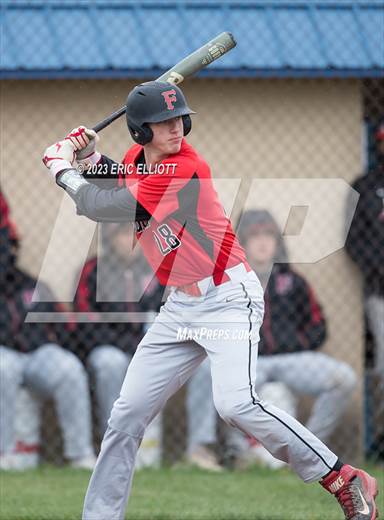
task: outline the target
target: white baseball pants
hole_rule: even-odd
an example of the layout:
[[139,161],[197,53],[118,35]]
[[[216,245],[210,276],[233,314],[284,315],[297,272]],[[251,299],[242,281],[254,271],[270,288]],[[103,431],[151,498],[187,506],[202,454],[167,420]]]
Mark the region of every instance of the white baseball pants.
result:
[[273,456],[290,464],[294,471],[306,482],[319,480],[333,468],[338,458],[325,445],[297,421],[283,411],[260,400],[255,391],[255,382],[258,335],[263,316],[263,290],[254,272],[247,273],[244,266],[240,265],[227,271],[231,280],[217,287],[211,284],[202,297],[192,297],[177,290],[171,293],[155,321],[141,342],[128,368],[119,398],[114,405],[98,459],[86,495],[82,520],[123,520],[132,480],[136,454],[146,427],[162,408],[169,397],[183,385],[208,354],[210,359],[214,402],[219,415],[229,424],[258,439]]

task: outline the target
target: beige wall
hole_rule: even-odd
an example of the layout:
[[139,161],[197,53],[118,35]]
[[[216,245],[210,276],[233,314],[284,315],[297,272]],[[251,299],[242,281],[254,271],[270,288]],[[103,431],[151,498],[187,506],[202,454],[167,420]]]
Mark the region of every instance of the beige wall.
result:
[[[360,89],[358,81],[318,80],[189,80],[184,86],[191,107],[197,111],[190,140],[211,165],[214,177],[242,178],[241,193],[233,214],[237,218],[242,202],[248,193],[250,178],[341,178],[351,182],[361,169],[361,109]],[[81,123],[91,125],[122,105],[134,82],[122,80],[108,81],[11,81],[1,83],[1,182],[9,201],[22,238],[21,264],[35,274],[39,272],[63,195],[62,191],[55,186],[41,162],[42,152],[47,145],[61,138],[71,129]],[[311,280],[325,309],[329,324],[329,339],[326,348],[336,356],[350,362],[361,375],[362,345],[362,330],[359,280],[342,250],[314,264],[301,264],[296,267]],[[81,247],[89,230],[89,223],[75,216],[70,202],[66,213],[67,223],[57,244],[56,260],[50,282],[58,294],[68,296],[75,270],[79,264]],[[100,150],[118,161],[131,143],[123,118],[101,133]],[[263,207],[265,201],[252,196],[247,205]],[[325,231],[324,220],[314,237],[314,244]],[[360,407],[354,409],[354,424],[360,424]],[[331,196],[326,195],[330,209],[335,202]],[[290,199],[290,192],[284,192],[281,197]],[[224,198],[231,199],[232,193],[228,190]]]

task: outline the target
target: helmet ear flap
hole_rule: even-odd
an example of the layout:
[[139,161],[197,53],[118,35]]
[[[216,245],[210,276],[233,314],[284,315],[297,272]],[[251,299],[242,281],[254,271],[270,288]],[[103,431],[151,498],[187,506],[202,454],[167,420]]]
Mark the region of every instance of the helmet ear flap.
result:
[[[141,127],[137,125],[130,121],[128,124],[128,128],[133,139],[133,140],[139,144],[144,145],[150,142],[153,137],[153,133],[149,125],[144,123]],[[191,116],[187,115],[182,116],[183,126],[183,130],[184,136],[188,135],[191,131],[192,123]]]
[[192,121],[190,116],[189,115],[186,115],[182,116],[184,132],[184,136],[188,135],[191,130],[192,125]]
[[139,144],[144,145],[150,142],[153,137],[153,133],[150,127],[146,124],[139,126],[134,123],[130,121],[128,124],[128,128],[132,138],[135,142]]

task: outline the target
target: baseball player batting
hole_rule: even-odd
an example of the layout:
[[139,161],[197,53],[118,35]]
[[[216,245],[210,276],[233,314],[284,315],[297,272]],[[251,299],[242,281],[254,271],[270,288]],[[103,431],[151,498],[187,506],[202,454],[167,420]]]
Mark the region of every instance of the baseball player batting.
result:
[[[119,397],[114,404],[98,458],[85,498],[83,520],[123,520],[129,496],[137,451],[147,426],[163,407],[170,396],[178,390],[207,356],[210,360],[214,401],[219,414],[226,422],[258,440],[276,458],[288,463],[304,482],[318,482],[338,499],[347,520],[374,520],[378,514],[375,499],[378,491],[376,480],[362,470],[343,464],[328,447],[296,420],[278,408],[260,400],[255,390],[257,347],[263,315],[263,292],[256,274],[251,270],[213,186],[209,165],[185,139],[191,128],[190,109],[180,87],[161,82],[148,82],[136,86],[128,96],[126,110],[128,128],[135,143],[128,151],[120,165],[96,151],[97,133],[84,127],[77,128],[64,139],[46,149],[43,161],[57,182],[75,201],[78,213],[96,221],[130,221],[136,223],[137,239],[161,284],[169,286],[171,291],[159,314],[139,345],[127,372]],[[74,166],[75,159],[83,168],[96,167],[122,173],[117,189],[102,189],[85,179]]]

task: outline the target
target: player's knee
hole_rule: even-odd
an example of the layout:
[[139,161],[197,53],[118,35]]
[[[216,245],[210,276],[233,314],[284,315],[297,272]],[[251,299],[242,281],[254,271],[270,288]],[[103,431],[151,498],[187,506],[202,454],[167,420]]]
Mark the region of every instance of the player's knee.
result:
[[340,385],[346,393],[353,391],[356,386],[357,382],[357,377],[353,369],[348,364],[343,364],[339,369],[338,373],[339,383]]
[[56,368],[58,382],[66,381],[67,382],[71,382],[74,386],[81,384],[81,389],[88,381],[87,374],[83,365],[77,356],[70,352],[56,345],[56,349],[51,357],[47,357],[51,364],[55,364]]
[[142,437],[150,419],[150,415],[147,409],[145,400],[141,395],[128,400],[123,398],[120,396],[114,403],[108,424],[110,428],[123,432],[134,437]]
[[89,354],[88,360],[87,364],[91,371],[95,373],[97,377],[109,378],[124,375],[130,360],[129,356],[118,348],[112,345],[105,345],[98,347]]
[[342,362],[337,362],[327,374],[327,382],[324,391],[334,391],[340,393],[347,394],[353,391],[357,383],[357,378],[355,373],[353,369],[347,364]]
[[104,363],[108,361],[109,348],[115,348],[111,346],[104,346],[102,347],[97,347],[91,350],[87,357],[86,364],[91,371],[96,373],[100,371],[104,365]]
[[63,367],[63,373],[68,377],[73,377],[77,379],[80,378],[86,378],[86,373],[84,367],[79,359],[74,355],[67,353],[71,355],[69,355],[66,360]]
[[71,374],[71,370],[74,364],[70,362],[72,358],[77,359],[75,355],[66,350],[56,343],[47,343],[40,346],[35,352],[31,363],[28,369],[33,372],[38,372],[40,371],[54,373],[54,379],[60,380],[63,375]]
[[40,360],[44,360],[42,359],[49,358],[53,361],[58,361],[62,359],[63,353],[69,353],[65,350],[61,346],[55,343],[45,343],[38,348],[36,352],[36,356]]
[[237,423],[240,416],[245,413],[251,404],[249,400],[250,399],[240,398],[237,399],[230,395],[225,396],[221,395],[219,396],[215,396],[214,399],[215,406],[217,411],[220,416],[227,424],[235,426]]

